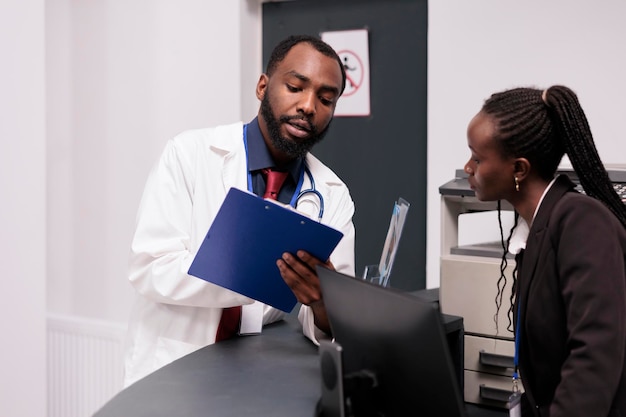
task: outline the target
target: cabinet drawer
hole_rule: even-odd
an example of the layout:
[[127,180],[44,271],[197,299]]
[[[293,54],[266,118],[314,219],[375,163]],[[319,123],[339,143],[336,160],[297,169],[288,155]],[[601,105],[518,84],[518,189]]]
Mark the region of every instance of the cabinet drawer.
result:
[[500,260],[491,258],[456,255],[450,255],[441,257],[440,300],[442,313],[464,317],[464,329],[466,333],[490,336],[496,336],[513,339],[513,333],[506,328],[509,324],[507,314],[511,304],[510,299],[512,283],[512,273],[515,260],[510,260],[505,272],[507,279],[507,284],[502,299],[502,304],[497,319],[497,328],[494,319],[496,311],[495,299],[497,294],[497,285],[500,275]]
[[512,378],[515,347],[513,341],[476,336],[466,335],[464,339],[464,365],[466,369],[476,371],[505,376]]
[[[512,392],[512,382],[510,377],[493,375],[484,373],[466,370],[464,374],[464,402],[493,406],[493,407],[506,408],[508,399]],[[520,391],[523,391],[523,387],[520,386]]]

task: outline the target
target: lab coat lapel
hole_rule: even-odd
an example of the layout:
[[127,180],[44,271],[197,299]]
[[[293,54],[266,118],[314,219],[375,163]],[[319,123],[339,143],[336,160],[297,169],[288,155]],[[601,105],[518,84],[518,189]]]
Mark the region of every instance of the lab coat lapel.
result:
[[243,135],[244,124],[240,123],[231,125],[225,126],[221,126],[214,131],[215,139],[216,140],[212,141],[211,150],[219,156],[218,160],[222,163],[221,171],[222,185],[224,196],[232,186],[233,187],[244,190],[248,190],[247,177],[247,158],[244,144]]
[[242,161],[241,158],[236,158],[231,156],[224,157],[223,163],[222,178],[224,189],[227,192],[232,187],[244,190],[248,190],[247,177],[247,164],[245,158]]

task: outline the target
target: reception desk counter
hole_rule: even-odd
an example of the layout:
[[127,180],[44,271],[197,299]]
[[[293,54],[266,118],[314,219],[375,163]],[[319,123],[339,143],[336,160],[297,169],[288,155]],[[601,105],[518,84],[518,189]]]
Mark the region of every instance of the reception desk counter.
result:
[[[240,337],[205,347],[164,367],[120,392],[99,410],[93,417],[225,417],[268,416],[313,417],[321,391],[321,379],[318,348],[302,335],[300,325],[294,315],[289,315],[286,320],[265,327],[261,335]],[[506,410],[490,410],[468,404],[468,414],[473,417],[498,417],[507,415]]]

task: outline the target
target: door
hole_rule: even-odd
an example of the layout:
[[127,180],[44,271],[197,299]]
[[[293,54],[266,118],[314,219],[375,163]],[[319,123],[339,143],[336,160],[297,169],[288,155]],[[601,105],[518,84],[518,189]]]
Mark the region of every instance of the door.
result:
[[390,279],[390,286],[407,290],[424,289],[426,280],[426,263],[427,117],[427,44],[428,9],[426,0],[299,0],[263,3],[263,61],[265,66],[274,45],[287,36],[293,34],[307,34],[320,36],[321,32],[343,30],[368,29],[369,42],[370,78],[370,115],[366,117],[335,117],[326,138],[313,149],[312,153],[330,167],[347,183],[356,206],[354,220],[356,231],[356,275],[361,276],[365,266],[379,262],[394,203],[400,196],[408,201],[410,207]]

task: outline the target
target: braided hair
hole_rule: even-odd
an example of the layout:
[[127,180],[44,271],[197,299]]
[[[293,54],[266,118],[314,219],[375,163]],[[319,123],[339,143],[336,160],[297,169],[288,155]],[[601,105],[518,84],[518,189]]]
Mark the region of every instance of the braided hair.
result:
[[[555,85],[543,91],[531,88],[516,88],[493,94],[483,105],[482,112],[491,116],[496,126],[494,137],[506,157],[525,157],[541,178],[547,181],[552,180],[565,153],[568,157],[586,194],[604,203],[622,224],[626,228],[626,207],[614,189],[596,149],[587,119],[575,93],[565,86]],[[501,276],[498,282],[498,294],[496,298],[496,306],[499,311],[506,278],[503,271],[506,266],[506,247],[501,260]],[[513,276],[513,291],[516,283],[515,270]],[[509,310],[509,331],[511,325]],[[502,240],[504,244],[504,237],[501,229]],[[500,206],[497,211],[500,217]],[[498,310],[495,317],[497,321]]]
[[556,85],[544,91],[528,88],[518,88],[494,94],[485,102],[482,111],[492,117],[496,125],[496,133],[494,138],[500,145],[506,156],[526,158],[543,179],[549,181],[553,178],[563,156],[566,152],[586,194],[603,202],[626,228],[626,207],[614,189],[596,149],[588,122],[575,93],[567,87]]

